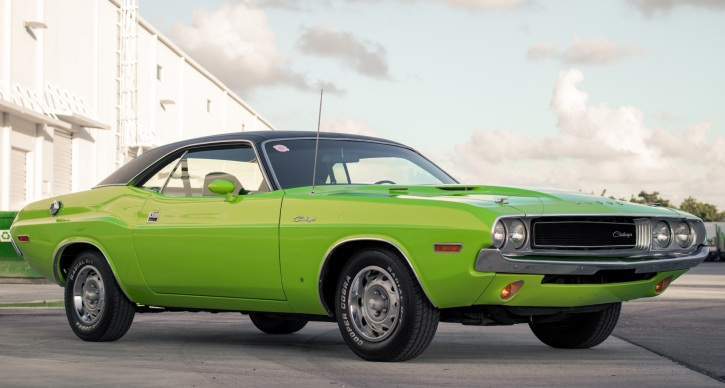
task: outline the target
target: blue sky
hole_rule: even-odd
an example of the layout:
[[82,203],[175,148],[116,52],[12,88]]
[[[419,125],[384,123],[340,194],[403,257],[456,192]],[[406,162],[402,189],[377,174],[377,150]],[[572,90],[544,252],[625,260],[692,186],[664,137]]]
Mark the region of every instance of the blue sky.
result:
[[[252,27],[220,32],[240,35],[245,43],[270,54],[262,59],[282,69],[273,76],[251,67],[245,74],[260,74],[259,80],[236,81],[247,65],[210,69],[280,129],[314,130],[317,122],[318,82],[325,82],[344,92],[326,94],[322,116],[330,130],[372,133],[417,147],[466,181],[562,187],[600,192],[603,187],[618,196],[628,196],[642,189],[659,190],[678,201],[688,194],[725,206],[725,174],[712,166],[725,161],[715,150],[725,133],[725,42],[725,2],[715,0],[527,1],[507,0],[269,0],[254,2],[171,0],[140,0],[140,14],[160,28],[198,61],[214,63],[216,51],[198,49],[199,40],[214,41],[220,19],[234,26],[247,25],[268,28],[272,38],[258,38]],[[593,110],[566,126],[568,112],[551,104],[561,72],[581,72],[584,81],[576,81],[574,75],[562,78],[589,96],[584,105]],[[590,138],[601,138],[612,150],[610,159],[549,152],[552,142],[578,148]],[[644,144],[645,152],[624,145],[625,153],[608,133],[620,133],[630,144]],[[532,154],[511,158],[519,141],[532,143]],[[695,155],[679,153],[677,147],[697,137]],[[534,46],[552,49],[538,61],[527,52]],[[476,156],[476,152],[496,154],[493,148],[511,151],[495,159]],[[626,172],[639,167],[647,174],[629,176]],[[590,176],[597,169],[605,169],[604,178]],[[591,126],[587,134],[579,133],[578,125]],[[722,182],[703,188],[713,177]],[[513,7],[486,7],[509,2]],[[365,64],[379,66],[366,73]],[[670,174],[681,165],[683,174]],[[571,90],[562,82],[558,91]],[[595,111],[603,103],[609,110]],[[197,12],[202,7],[209,11],[203,15]]]

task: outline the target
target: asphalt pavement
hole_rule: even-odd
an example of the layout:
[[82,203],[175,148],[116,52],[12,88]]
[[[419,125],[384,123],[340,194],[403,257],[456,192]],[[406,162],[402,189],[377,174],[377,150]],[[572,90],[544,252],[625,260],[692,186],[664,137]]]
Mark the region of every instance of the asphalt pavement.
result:
[[621,317],[613,335],[676,361],[692,369],[725,382],[725,263],[711,263],[707,262],[695,268],[674,282],[661,296],[624,303]]
[[[403,363],[371,363],[360,360],[350,352],[334,323],[310,323],[297,334],[277,336],[260,333],[246,317],[236,313],[169,313],[137,315],[128,335],[113,343],[88,343],[78,340],[68,326],[63,309],[41,308],[0,309],[0,386],[26,387],[49,386],[59,387],[148,386],[152,387],[239,386],[303,387],[312,386],[582,386],[607,387],[722,386],[725,345],[725,263],[705,263],[676,282],[660,297],[626,303],[615,335],[596,348],[584,350],[563,350],[550,348],[540,343],[525,325],[498,327],[472,327],[455,324],[441,324],[433,343],[419,358]],[[55,286],[47,292],[56,292],[62,299],[62,288]],[[0,284],[0,296],[13,293],[2,291],[7,285]]]

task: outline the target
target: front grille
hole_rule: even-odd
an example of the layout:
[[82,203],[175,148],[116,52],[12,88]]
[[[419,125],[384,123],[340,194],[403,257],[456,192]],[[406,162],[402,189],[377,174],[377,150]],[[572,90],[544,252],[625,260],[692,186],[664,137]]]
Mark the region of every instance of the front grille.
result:
[[646,229],[649,225],[649,219],[635,219],[631,217],[542,217],[532,220],[532,248],[536,249],[579,250],[624,249],[642,249],[649,234]]

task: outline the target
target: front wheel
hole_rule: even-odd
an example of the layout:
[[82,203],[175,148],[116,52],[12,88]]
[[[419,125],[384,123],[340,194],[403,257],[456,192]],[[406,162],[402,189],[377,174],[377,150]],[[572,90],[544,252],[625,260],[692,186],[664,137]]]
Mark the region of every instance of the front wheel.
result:
[[117,282],[108,263],[100,254],[94,251],[86,251],[79,254],[73,262],[68,273],[65,289],[65,306],[67,318],[74,333],[82,340],[94,342],[114,341],[120,339],[129,329],[133,321],[135,314],[136,305],[126,297]]
[[615,303],[604,309],[597,312],[574,314],[564,320],[545,323],[530,323],[529,326],[537,338],[545,344],[555,348],[576,349],[581,349],[590,348],[598,345],[605,341],[610,335],[614,329],[618,321],[621,310],[621,303]]
[[338,282],[336,297],[336,313],[339,327],[346,342],[353,352],[363,359],[370,361],[404,361],[417,357],[427,348],[436,333],[439,320],[439,311],[426,297],[412,270],[396,251],[376,247],[357,251],[343,269]]

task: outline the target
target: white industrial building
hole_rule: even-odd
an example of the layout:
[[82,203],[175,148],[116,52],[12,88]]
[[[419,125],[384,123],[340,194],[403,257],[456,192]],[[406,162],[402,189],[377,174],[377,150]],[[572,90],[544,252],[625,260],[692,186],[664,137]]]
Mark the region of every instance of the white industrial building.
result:
[[137,14],[137,0],[0,0],[0,210],[18,210],[29,202],[74,191],[89,189],[129,159],[152,147],[179,140],[207,135],[248,130],[274,130],[273,126],[236,95]]

